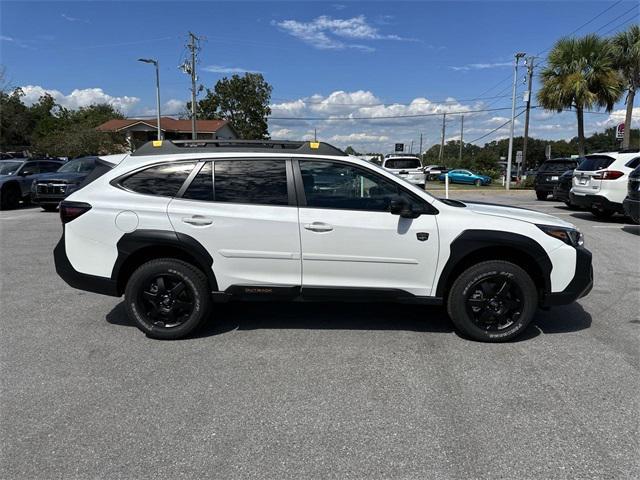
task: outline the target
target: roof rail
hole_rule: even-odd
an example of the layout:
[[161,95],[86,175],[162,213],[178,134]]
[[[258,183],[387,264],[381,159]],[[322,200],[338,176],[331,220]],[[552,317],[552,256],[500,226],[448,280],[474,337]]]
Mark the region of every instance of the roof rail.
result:
[[161,155],[193,153],[232,152],[236,151],[256,153],[261,152],[287,153],[321,155],[347,156],[344,152],[338,148],[324,142],[300,141],[260,140],[213,139],[197,140],[165,140],[148,142],[133,152],[131,156]]

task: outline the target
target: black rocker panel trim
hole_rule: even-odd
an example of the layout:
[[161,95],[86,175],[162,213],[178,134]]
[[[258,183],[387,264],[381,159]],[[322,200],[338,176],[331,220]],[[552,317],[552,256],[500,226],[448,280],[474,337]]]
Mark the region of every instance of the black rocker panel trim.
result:
[[[131,256],[144,249],[149,249],[167,247],[175,248],[195,260],[196,264],[206,275],[208,279],[212,290],[217,291],[217,283],[212,270],[213,259],[209,253],[203,245],[191,236],[179,232],[164,230],[160,230],[142,229],[123,235],[117,243],[118,256],[114,265],[112,272],[111,279],[117,282],[120,276],[121,270]],[[120,291],[123,287],[122,285],[118,285]]]
[[515,249],[518,253],[527,257],[536,264],[542,273],[543,284],[543,293],[551,292],[551,283],[550,276],[552,268],[552,264],[546,252],[538,242],[526,236],[509,232],[486,230],[464,230],[450,245],[450,255],[438,281],[436,296],[444,297],[446,287],[450,284],[450,277],[459,264],[475,252],[488,248],[506,248]]

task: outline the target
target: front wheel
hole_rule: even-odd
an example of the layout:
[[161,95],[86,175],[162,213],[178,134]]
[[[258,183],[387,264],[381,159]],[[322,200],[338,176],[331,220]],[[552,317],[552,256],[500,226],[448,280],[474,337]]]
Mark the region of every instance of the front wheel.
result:
[[19,204],[20,196],[20,192],[19,188],[11,184],[10,184],[3,187],[0,193],[0,210],[9,210],[18,208]]
[[450,290],[447,301],[447,311],[457,329],[475,340],[491,342],[507,341],[519,335],[530,323],[537,308],[538,296],[536,287],[532,279],[521,267],[506,261],[493,260],[479,263],[465,270],[454,282]]
[[482,181],[480,179],[476,179],[474,182],[475,186],[478,187],[482,185]]
[[129,318],[135,322],[136,326],[150,337],[160,339],[176,339],[183,338],[196,328],[207,317],[211,303],[211,299],[207,279],[203,272],[187,262],[170,258],[165,258],[150,261],[142,265],[131,275],[125,290],[125,305]]
[[611,217],[612,217],[615,212],[612,210],[601,208],[600,208],[595,207],[591,209],[592,214],[598,218],[603,219],[607,219]]
[[536,195],[537,199],[542,201],[547,199],[547,193],[543,191],[536,191]]

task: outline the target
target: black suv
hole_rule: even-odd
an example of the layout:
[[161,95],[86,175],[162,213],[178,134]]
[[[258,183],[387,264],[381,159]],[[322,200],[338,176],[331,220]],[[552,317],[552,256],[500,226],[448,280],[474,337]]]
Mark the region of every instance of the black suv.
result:
[[80,185],[90,172],[96,167],[97,157],[82,157],[70,161],[62,166],[55,172],[41,175],[31,184],[31,199],[32,203],[39,205],[46,211],[55,211],[60,201],[79,188]]
[[623,205],[625,212],[635,224],[640,224],[640,167],[636,167],[634,171],[629,175],[628,188],[628,192],[626,197],[624,200]]
[[57,171],[65,162],[57,159],[38,159],[16,158],[18,159],[0,160],[0,209],[5,210],[17,208],[21,200],[25,202],[29,200],[30,188],[34,180],[36,180],[42,175],[51,172]]
[[578,159],[562,158],[546,160],[538,169],[534,182],[534,187],[536,194],[538,200],[545,200],[549,194],[553,194],[554,188],[559,182],[561,175],[568,170],[574,170],[578,164]]

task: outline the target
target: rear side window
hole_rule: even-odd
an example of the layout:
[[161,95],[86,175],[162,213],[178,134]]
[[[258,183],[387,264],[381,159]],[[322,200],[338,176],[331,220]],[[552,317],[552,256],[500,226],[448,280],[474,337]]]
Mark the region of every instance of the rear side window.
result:
[[222,202],[271,205],[288,205],[286,168],[284,160],[216,160],[214,166],[214,193],[216,202]]
[[597,155],[585,157],[581,162],[575,170],[584,171],[594,171],[604,169],[608,167],[615,160],[611,157],[602,155]]
[[630,168],[637,168],[640,164],[640,157],[636,157],[627,163],[626,166]]
[[148,168],[133,174],[120,183],[124,187],[137,193],[161,196],[175,196],[182,185],[195,165],[195,163],[169,163]]
[[182,198],[187,199],[205,201],[213,201],[214,197],[213,192],[213,185],[212,166],[211,162],[206,162],[190,184],[182,196]]
[[385,167],[391,169],[411,169],[420,168],[421,166],[419,159],[415,158],[416,159],[388,159],[385,164]]

